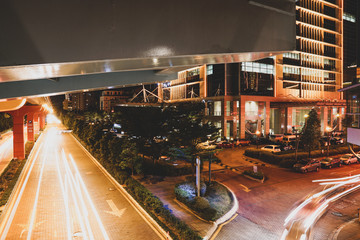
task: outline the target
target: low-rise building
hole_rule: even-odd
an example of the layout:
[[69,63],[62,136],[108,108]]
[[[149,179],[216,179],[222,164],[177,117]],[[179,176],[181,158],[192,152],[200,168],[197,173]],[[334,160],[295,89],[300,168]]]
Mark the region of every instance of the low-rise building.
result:
[[129,96],[125,95],[125,94],[124,90],[105,90],[107,91],[102,91],[102,93],[100,97],[100,110],[108,112],[111,112],[113,109],[115,105],[119,104],[124,103],[128,100]]

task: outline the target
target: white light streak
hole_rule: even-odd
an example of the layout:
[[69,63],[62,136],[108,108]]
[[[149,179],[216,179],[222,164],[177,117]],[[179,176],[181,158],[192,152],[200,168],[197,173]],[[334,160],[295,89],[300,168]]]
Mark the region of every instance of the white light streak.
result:
[[[315,180],[312,182],[317,182],[321,185],[332,186],[313,195],[308,198],[292,211],[290,213],[286,219],[284,225],[286,228],[283,233],[281,239],[286,239],[291,233],[293,231],[297,232],[302,231],[303,233],[300,238],[300,240],[304,240],[307,239],[306,233],[316,222],[325,211],[331,203],[348,194],[356,190],[360,189],[360,174],[353,176],[338,178]],[[302,224],[298,225],[290,224],[300,220]],[[354,186],[352,185],[357,184]]]

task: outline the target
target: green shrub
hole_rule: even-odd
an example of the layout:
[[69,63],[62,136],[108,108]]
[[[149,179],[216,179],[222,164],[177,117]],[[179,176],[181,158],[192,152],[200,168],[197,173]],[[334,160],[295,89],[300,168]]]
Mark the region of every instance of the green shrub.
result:
[[210,206],[209,202],[206,198],[202,197],[195,197],[192,204],[194,209],[198,211],[203,211],[209,208],[210,208]]
[[262,180],[264,178],[264,174],[262,172],[258,171],[259,172],[255,172],[252,170],[246,170],[242,173],[244,174],[254,178]]
[[[292,168],[295,163],[295,150],[290,151],[286,151],[273,153],[260,150],[260,149],[249,148],[245,150],[245,155],[251,157],[256,158],[269,163],[278,165],[282,167],[288,168]],[[350,151],[347,145],[331,145],[329,151],[329,155],[335,155],[347,153]],[[311,151],[311,158],[316,158],[326,156],[327,152],[327,148],[321,149]],[[304,152],[302,149],[297,152],[297,160],[307,159],[309,156],[308,152]],[[359,147],[354,148],[356,151],[360,149]]]
[[[5,205],[7,202],[17,181],[24,166],[26,162],[26,160],[23,160],[19,163],[18,161],[20,160],[12,160],[8,166],[5,170],[1,176],[2,178],[4,173],[5,177],[7,175],[5,171],[12,169],[13,169],[14,165],[15,164],[19,164],[16,171],[13,177],[10,181],[5,191],[2,195],[0,201],[0,206]],[[11,166],[9,165],[13,162],[12,166]],[[8,168],[9,166],[11,167],[9,168]],[[15,162],[17,163],[14,163]]]
[[[197,213],[200,217],[206,220],[214,221],[223,215],[230,210],[233,201],[231,195],[225,187],[215,182],[214,182],[206,187],[206,192],[204,197],[196,197],[196,188],[194,182],[183,182],[176,185],[174,190],[176,198],[177,199],[182,202]],[[206,186],[206,184],[202,183],[203,184]]]

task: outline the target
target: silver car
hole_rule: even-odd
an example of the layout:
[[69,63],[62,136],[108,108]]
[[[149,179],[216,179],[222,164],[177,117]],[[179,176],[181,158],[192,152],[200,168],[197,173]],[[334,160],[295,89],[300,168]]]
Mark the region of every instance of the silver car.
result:
[[346,154],[342,156],[341,155],[340,159],[343,164],[345,164],[350,165],[348,164],[358,163],[358,161],[357,157],[356,157],[352,154]]

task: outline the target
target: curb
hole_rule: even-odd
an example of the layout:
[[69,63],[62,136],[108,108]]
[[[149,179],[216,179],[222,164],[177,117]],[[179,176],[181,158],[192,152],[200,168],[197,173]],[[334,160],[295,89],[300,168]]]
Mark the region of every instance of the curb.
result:
[[243,176],[251,180],[256,181],[262,183],[264,183],[265,179],[265,177],[261,178],[263,179],[258,179],[250,176],[246,174],[242,174]]
[[197,218],[204,222],[210,223],[214,223],[214,222],[206,220],[200,217],[196,212],[192,210],[183,203],[179,201],[175,198],[174,200],[179,206],[183,208],[189,212]]
[[219,227],[222,224],[231,219],[235,216],[237,211],[239,207],[238,201],[233,191],[228,187],[224,184],[219,182],[217,182],[227,188],[230,193],[231,193],[233,200],[234,204],[232,208],[225,214],[217,220],[215,221],[213,226],[208,232],[208,234],[202,239],[214,239],[216,236],[218,232],[216,231]]
[[78,144],[85,152],[91,159],[95,164],[114,185],[125,198],[134,208],[145,221],[155,232],[161,239],[172,240],[172,239],[151,216],[147,213],[135,199],[125,190],[123,186],[119,184],[95,158],[91,155],[88,151],[71,132],[71,136],[75,139]]

